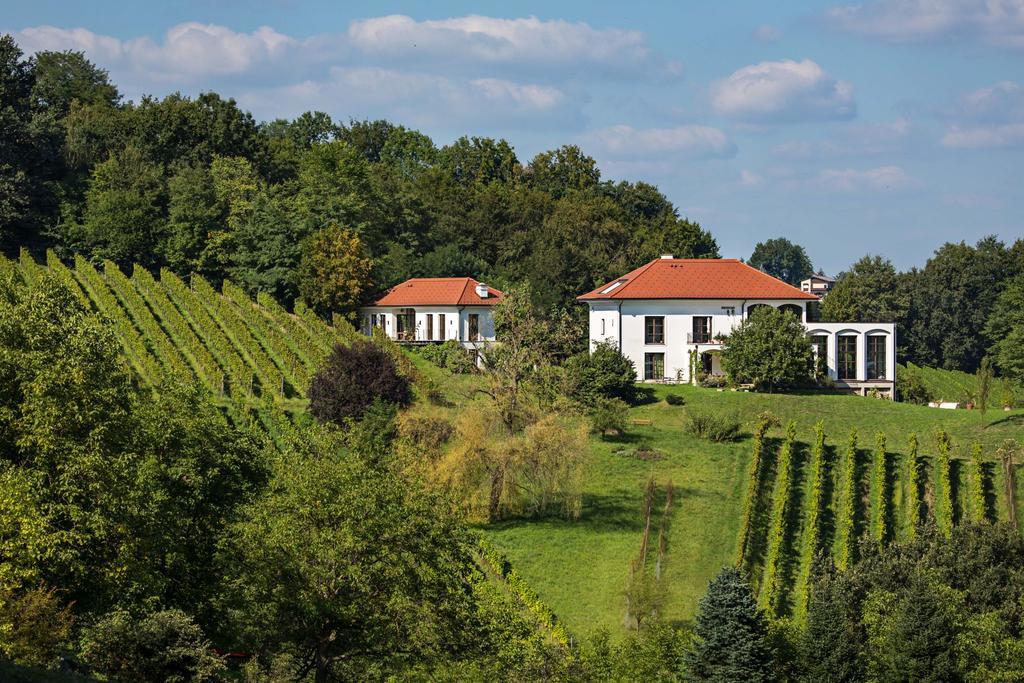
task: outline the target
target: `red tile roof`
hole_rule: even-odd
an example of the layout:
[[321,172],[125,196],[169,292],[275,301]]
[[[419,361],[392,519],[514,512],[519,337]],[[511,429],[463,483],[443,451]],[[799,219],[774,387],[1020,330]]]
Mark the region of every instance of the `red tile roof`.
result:
[[[677,259],[659,258],[578,298],[579,301],[638,299],[774,299],[817,300],[816,296],[805,292],[736,259]],[[608,289],[617,283],[621,283],[613,289]]]
[[476,292],[477,280],[469,277],[454,277],[452,278],[412,278],[392,288],[382,297],[372,304],[376,306],[477,305],[493,305],[503,298],[503,292],[489,286],[489,296],[485,299],[478,296]]

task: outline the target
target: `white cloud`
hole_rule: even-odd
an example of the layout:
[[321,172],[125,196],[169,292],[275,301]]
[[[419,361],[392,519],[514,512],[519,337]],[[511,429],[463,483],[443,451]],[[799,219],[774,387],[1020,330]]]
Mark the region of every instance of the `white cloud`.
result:
[[954,148],[996,148],[1020,145],[1024,144],[1024,123],[966,127],[950,126],[945,133],[941,141],[944,146]]
[[252,72],[269,64],[283,64],[305,48],[302,42],[264,26],[250,33],[239,33],[222,26],[187,22],[169,28],[160,43],[156,43],[146,36],[125,41],[112,37],[95,34],[85,29],[65,29],[49,26],[28,28],[18,33],[17,40],[26,52],[73,49],[82,51],[101,65],[116,70],[129,70],[141,73],[152,79],[191,82],[205,77],[236,75]]
[[782,35],[780,30],[776,27],[768,24],[762,24],[753,31],[753,35],[757,40],[768,43],[776,42],[781,39]]
[[651,128],[639,129],[626,125],[616,125],[590,133],[585,138],[607,157],[619,159],[631,159],[669,156],[690,159],[725,158],[735,156],[736,146],[723,131],[712,127],[696,125],[687,125],[669,128]]
[[681,66],[658,55],[648,44],[646,36],[640,31],[614,28],[596,29],[585,23],[560,20],[543,21],[535,17],[506,19],[474,15],[438,20],[417,21],[405,15],[392,15],[351,22],[347,34],[354,46],[367,56],[408,63],[442,62],[463,69],[499,66],[519,70],[525,68],[546,72],[567,70],[584,74],[598,71],[604,74],[637,75],[679,75]]
[[902,118],[894,121],[869,124],[845,124],[834,131],[832,136],[827,139],[803,140],[792,140],[778,144],[772,150],[774,155],[781,158],[800,160],[811,160],[823,158],[848,157],[861,157],[891,154],[902,149],[913,129],[907,120]]
[[711,102],[717,112],[744,121],[758,123],[814,121],[853,118],[857,113],[851,85],[833,78],[812,60],[806,59],[799,62],[792,60],[762,62],[739,69],[728,77],[713,84],[711,90]]
[[751,187],[759,185],[764,181],[763,176],[747,169],[741,170],[740,181],[742,185]]
[[866,190],[875,191],[891,191],[915,186],[919,183],[898,166],[891,165],[863,170],[849,168],[843,169],[827,169],[820,171],[816,179],[817,184],[827,189],[846,192],[862,191]]
[[324,80],[307,80],[297,84],[245,93],[238,98],[242,105],[260,110],[273,109],[280,115],[291,116],[313,108],[344,111],[355,118],[386,117],[416,126],[448,126],[469,123],[483,123],[509,126],[563,124],[578,125],[580,117],[580,101],[553,86],[515,83],[498,79],[466,79],[372,67],[334,67]]
[[838,30],[890,42],[978,42],[984,44],[1015,49],[1024,49],[1024,0],[877,0],[867,3],[834,7],[825,13],[824,19],[827,24]]
[[1024,86],[1010,81],[1004,81],[976,90],[964,95],[950,116],[951,120],[941,141],[944,146],[955,148],[992,148],[1013,146],[1024,144]]

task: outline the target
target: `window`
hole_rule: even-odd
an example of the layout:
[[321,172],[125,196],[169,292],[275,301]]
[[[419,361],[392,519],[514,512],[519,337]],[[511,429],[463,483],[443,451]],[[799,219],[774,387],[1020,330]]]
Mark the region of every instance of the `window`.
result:
[[415,313],[414,309],[405,308],[399,310],[396,316],[396,338],[400,340],[411,340],[415,339]]
[[886,379],[886,346],[887,338],[883,335],[871,335],[867,337],[867,349],[866,378],[870,380]]
[[434,340],[433,314],[426,314],[426,340]]
[[700,344],[706,344],[711,342],[711,337],[712,329],[710,316],[695,316],[692,320],[692,335],[693,343]]
[[470,341],[480,341],[479,314],[468,314],[468,335]]
[[664,353],[646,353],[644,364],[644,380],[660,380],[664,379]]
[[645,344],[664,344],[664,316],[645,316]]
[[838,339],[838,378],[841,380],[857,380],[857,339],[856,335],[841,335]]
[[724,314],[731,317],[735,315],[735,306],[726,306],[722,308]]
[[441,313],[442,314],[438,314],[438,336],[439,340],[444,341],[446,338],[445,314]]
[[812,370],[816,376],[824,376],[827,372],[827,345],[828,335],[811,335],[810,340],[813,351],[813,363]]
[[624,279],[620,279],[602,290],[601,294],[607,294],[619,287],[627,281]]
[[799,320],[803,318],[803,310],[800,305],[792,304],[785,304],[779,307],[779,309],[782,313],[791,313]]
[[600,321],[600,333],[603,337],[606,333],[606,322],[604,318],[603,317]]

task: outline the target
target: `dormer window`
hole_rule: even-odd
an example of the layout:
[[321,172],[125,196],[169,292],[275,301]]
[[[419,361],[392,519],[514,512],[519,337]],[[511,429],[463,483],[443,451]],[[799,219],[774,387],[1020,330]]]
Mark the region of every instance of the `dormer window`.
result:
[[627,281],[624,279],[620,279],[607,287],[600,292],[603,294],[607,294],[613,291]]

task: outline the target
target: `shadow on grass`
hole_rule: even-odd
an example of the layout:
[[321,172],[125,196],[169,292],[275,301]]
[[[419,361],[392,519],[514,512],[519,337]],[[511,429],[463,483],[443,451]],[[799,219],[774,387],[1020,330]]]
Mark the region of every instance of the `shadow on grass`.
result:
[[964,511],[960,493],[961,485],[961,478],[963,470],[963,462],[958,459],[950,459],[949,469],[950,497],[952,508],[951,512],[952,520],[954,525],[959,525],[964,517]]
[[870,481],[866,479],[871,458],[869,451],[859,448],[855,450],[854,465],[854,479],[856,483],[856,492],[853,524],[850,537],[847,541],[850,545],[851,564],[856,562],[859,558],[859,545],[865,534],[870,506]]
[[987,427],[999,426],[1003,425],[1012,426],[1024,426],[1024,414],[1017,413],[1019,414],[1012,414],[987,423]]
[[778,438],[766,437],[764,441],[755,504],[751,516],[750,537],[748,543],[745,565],[753,585],[760,585],[766,551],[772,503],[772,495],[778,462],[778,452],[782,441]]
[[823,549],[831,549],[835,536],[835,509],[834,505],[835,489],[834,471],[837,460],[837,446],[826,444],[823,451],[822,486],[819,523],[819,540],[818,544],[819,552]]
[[646,405],[659,402],[660,399],[658,399],[653,388],[646,386],[638,386],[636,389],[633,401],[631,402],[631,406],[637,406]]
[[982,485],[985,509],[984,514],[985,518],[990,521],[997,518],[997,494],[995,486],[995,480],[998,463],[992,462],[982,462],[982,474],[983,478]]

